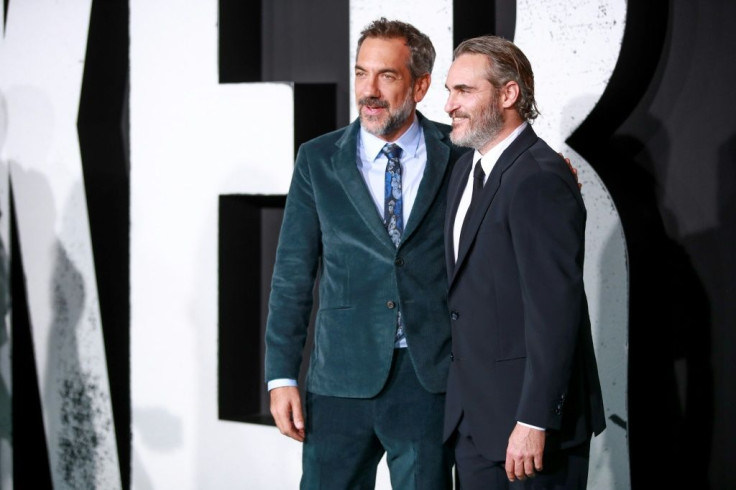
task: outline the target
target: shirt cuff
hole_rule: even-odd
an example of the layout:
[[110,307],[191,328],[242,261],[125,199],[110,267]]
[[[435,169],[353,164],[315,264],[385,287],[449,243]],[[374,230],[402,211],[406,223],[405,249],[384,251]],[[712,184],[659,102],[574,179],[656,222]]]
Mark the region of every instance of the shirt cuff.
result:
[[268,391],[271,391],[273,389],[283,387],[291,387],[289,386],[297,387],[297,381],[293,379],[283,378],[279,378],[281,379],[276,379],[268,381],[267,386]]
[[519,421],[517,421],[517,423],[523,426],[538,430],[543,431],[547,430],[546,429],[532,425]]

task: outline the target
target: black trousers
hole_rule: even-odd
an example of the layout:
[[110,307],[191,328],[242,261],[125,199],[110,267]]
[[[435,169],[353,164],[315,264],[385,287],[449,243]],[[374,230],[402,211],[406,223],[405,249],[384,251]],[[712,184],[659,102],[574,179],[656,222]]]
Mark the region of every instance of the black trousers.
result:
[[452,488],[452,461],[451,450],[443,444],[442,436],[445,395],[429,393],[420,384],[406,349],[396,349],[388,381],[383,389],[376,397],[364,399],[332,397],[306,393],[306,434],[303,449],[303,474],[301,482],[301,490],[332,489],[338,490],[355,489],[374,490],[377,465],[386,452],[392,487],[398,489],[447,490]]
[[505,469],[505,461],[491,461],[481,455],[473,442],[472,435],[462,419],[454,435],[457,486],[459,490],[585,490],[587,485],[590,441],[565,450],[545,452],[543,459],[543,470],[533,478],[509,482]]

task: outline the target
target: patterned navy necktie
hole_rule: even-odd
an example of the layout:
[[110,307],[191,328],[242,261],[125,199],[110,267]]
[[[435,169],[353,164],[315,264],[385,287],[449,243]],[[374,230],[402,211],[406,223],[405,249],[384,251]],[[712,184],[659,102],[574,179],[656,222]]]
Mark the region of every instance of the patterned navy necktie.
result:
[[[384,214],[384,224],[392,241],[397,248],[400,243],[403,230],[403,208],[401,170],[400,158],[402,153],[402,148],[395,144],[386,144],[381,151],[388,159],[385,175]],[[397,313],[397,328],[395,336],[395,347],[402,347],[406,346],[403,322],[400,309]]]
[[381,151],[388,159],[385,175],[384,224],[394,244],[398,247],[400,242],[403,231],[403,208],[402,189],[401,168],[400,159],[402,152],[402,148],[395,144],[386,144]]

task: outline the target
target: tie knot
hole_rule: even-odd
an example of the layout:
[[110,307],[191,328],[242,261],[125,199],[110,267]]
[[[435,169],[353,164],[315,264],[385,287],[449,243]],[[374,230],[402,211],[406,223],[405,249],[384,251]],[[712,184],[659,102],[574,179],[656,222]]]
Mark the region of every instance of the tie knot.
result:
[[479,180],[480,180],[482,186],[485,177],[485,173],[484,172],[481,164],[481,160],[478,160],[475,165],[474,170],[474,179]]
[[398,160],[400,159],[402,153],[402,149],[399,145],[392,143],[388,143],[382,148],[381,152],[389,158],[389,159]]

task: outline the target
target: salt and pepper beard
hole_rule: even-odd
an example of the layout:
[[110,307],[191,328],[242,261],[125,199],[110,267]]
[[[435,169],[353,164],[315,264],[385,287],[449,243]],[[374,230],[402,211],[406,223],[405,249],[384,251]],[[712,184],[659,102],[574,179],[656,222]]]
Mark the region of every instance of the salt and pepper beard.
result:
[[[477,119],[469,118],[469,126],[465,132],[465,134],[459,135],[454,127],[450,134],[450,138],[453,144],[463,147],[468,147],[477,150],[481,150],[498,136],[502,130],[504,122],[502,113],[498,106],[499,98],[497,92],[493,89],[492,99],[489,105],[481,107],[481,110]],[[467,113],[460,111],[456,111],[451,115],[456,116],[463,116],[468,117]]]
[[415,103],[413,98],[414,92],[413,87],[405,99],[401,106],[392,112],[387,101],[381,99],[376,97],[366,97],[358,100],[358,104],[359,108],[363,106],[379,107],[389,109],[388,116],[383,123],[379,127],[374,129],[369,127],[365,122],[373,122],[379,120],[377,116],[364,115],[360,110],[359,115],[363,128],[369,133],[378,137],[393,133],[403,126],[412,115],[415,108]]

